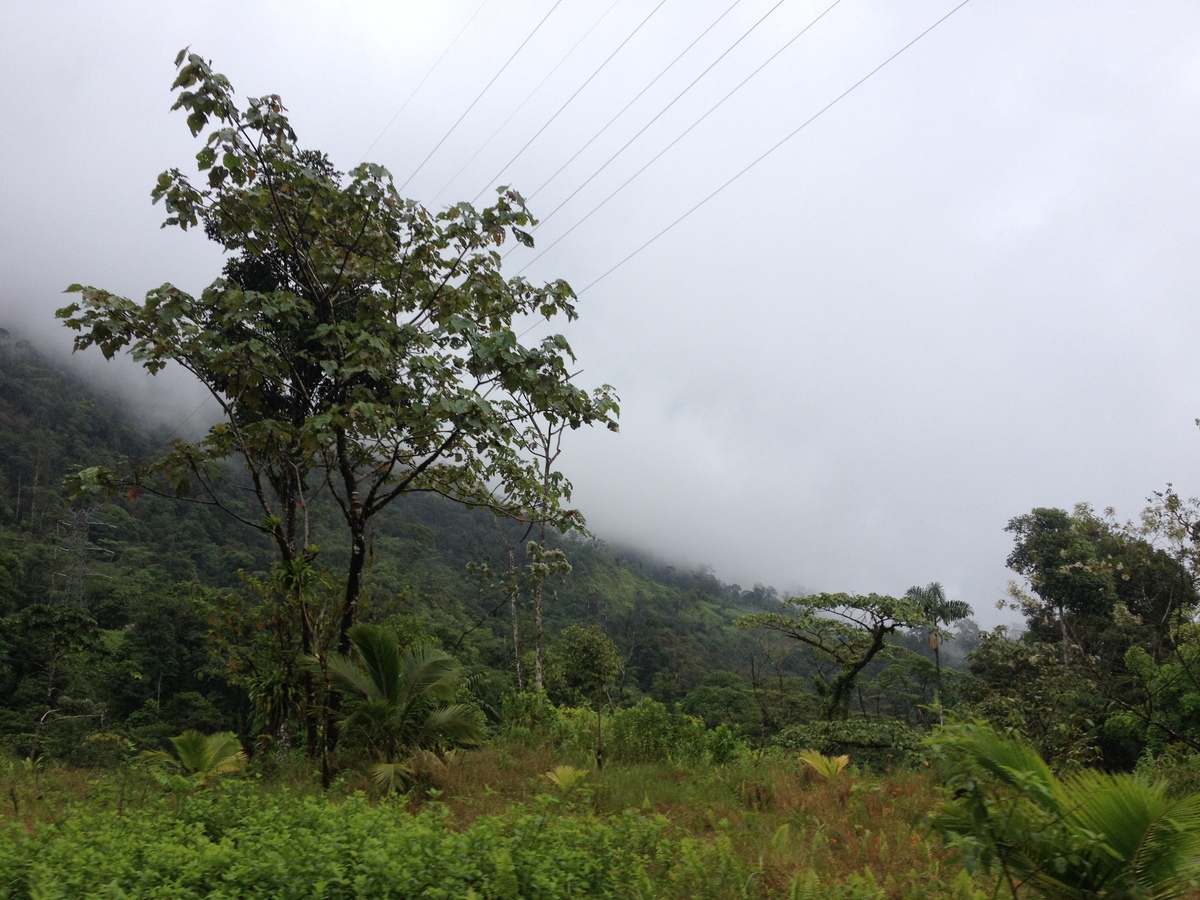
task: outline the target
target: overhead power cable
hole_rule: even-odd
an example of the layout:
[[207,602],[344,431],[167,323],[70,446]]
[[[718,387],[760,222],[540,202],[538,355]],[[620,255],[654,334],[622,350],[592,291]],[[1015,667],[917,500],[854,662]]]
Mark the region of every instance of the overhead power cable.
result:
[[528,196],[532,199],[568,166],[596,140],[661,78],[722,20],[737,6],[743,1],[736,0],[663,69],[614,116],[548,178]]
[[430,205],[436,204],[437,200],[454,182],[463,172],[496,137],[511,120],[517,114],[572,55],[575,51],[591,34],[618,4],[621,0],[614,0],[607,10],[603,13],[539,83],[496,129],[481,146],[434,196]]
[[479,199],[503,174],[508,168],[545,130],[566,108],[585,87],[597,76],[620,51],[641,29],[658,10],[664,5],[667,0],[659,0],[659,2],[634,29],[600,65],[575,91],[550,118],[495,175],[490,178],[487,183],[475,196],[472,200],[472,204],[476,203]]
[[389,121],[362,155],[359,162],[361,163],[390,128],[437,68],[457,43],[470,25],[490,0],[484,0],[452,41],[446,48]]
[[183,428],[193,417],[199,413],[201,409],[210,403],[214,399],[211,397],[204,397],[201,401],[173,430],[167,437],[168,441],[178,436]]
[[564,0],[557,0],[551,8],[492,78],[413,172],[400,187],[401,192],[450,136],[453,132],[500,76],[541,28],[545,22],[561,4]]
[[[649,167],[666,153],[782,53],[813,27],[839,4],[842,0],[835,1],[769,57],[695,121],[586,214],[527,263],[517,274],[521,274],[542,256],[555,246],[602,208]],[[540,221],[545,222],[567,203],[584,186],[582,185]],[[778,5],[778,2],[766,15],[770,15]],[[588,181],[595,177],[597,171]]]
[[692,207],[629,254],[581,289],[577,294],[582,294],[596,285],[660,238],[793,138],[801,131],[851,93],[970,2],[969,0],[961,2],[827,104],[754,160]]

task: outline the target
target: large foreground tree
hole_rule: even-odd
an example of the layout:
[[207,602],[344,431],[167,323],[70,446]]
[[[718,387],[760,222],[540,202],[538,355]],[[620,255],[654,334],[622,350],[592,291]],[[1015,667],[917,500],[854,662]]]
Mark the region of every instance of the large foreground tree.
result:
[[[617,405],[610,387],[589,392],[571,383],[573,354],[561,334],[523,346],[514,326],[526,316],[575,318],[574,294],[563,280],[540,285],[502,276],[498,248],[509,236],[528,246],[531,217],[517,192],[501,188],[495,205],[479,211],[464,202],[436,214],[399,195],[386,169],[369,163],[340,175],[323,153],[301,149],[278,95],[252,98],[239,110],[229,81],[200,56],[182,51],[177,58],[176,104],[203,145],[195,157],[204,180],[195,184],[177,168],[161,174],[151,196],[169,213],[164,225],[201,229],[230,255],[222,274],[197,297],[167,283],[150,291],[141,304],[96,287],[70,286],[81,298],[57,313],[76,332],[75,350],[98,346],[108,359],[125,350],[154,374],[172,361],[196,375],[219,404],[224,416],[199,442],[176,441],[161,461],[123,471],[91,468],[79,474],[77,488],[146,489],[217,505],[270,538],[278,550],[284,606],[298,623],[304,653],[321,654],[323,644],[348,652],[366,565],[368,522],[388,505],[408,492],[428,491],[514,515],[535,512],[553,525],[571,526],[580,520],[564,507],[571,493],[565,479],[548,479],[528,450],[549,423],[572,428],[599,423],[616,430]],[[309,502],[317,492],[328,492],[342,512],[349,546],[341,599],[325,625],[311,599],[316,549],[309,539]],[[248,475],[251,503],[230,488],[230,459],[242,462]]]

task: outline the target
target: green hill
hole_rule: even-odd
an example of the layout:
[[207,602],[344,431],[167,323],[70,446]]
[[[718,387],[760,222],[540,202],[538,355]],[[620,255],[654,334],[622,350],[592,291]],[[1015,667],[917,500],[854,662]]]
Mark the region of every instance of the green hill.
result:
[[[253,531],[208,507],[147,494],[79,509],[64,504],[63,478],[76,467],[153,459],[162,442],[120,413],[118,400],[102,398],[67,372],[47,363],[29,343],[6,336],[0,342],[0,438],[7,450],[0,465],[0,613],[4,624],[0,678],[0,733],[13,747],[68,753],[86,733],[115,727],[142,743],[156,743],[186,727],[233,728],[249,736],[255,727],[247,682],[236,677],[262,636],[245,634],[251,608],[262,604],[273,558],[270,547]],[[762,711],[749,701],[755,642],[731,624],[740,612],[777,603],[773,591],[725,585],[705,571],[679,572],[593,540],[553,536],[552,544],[566,554],[572,572],[548,583],[543,612],[548,684],[552,694],[565,676],[554,660],[557,636],[570,626],[595,627],[610,638],[621,661],[620,673],[610,688],[612,702],[628,704],[645,695],[668,702],[683,701],[698,690],[736,692],[743,726],[762,723]],[[391,506],[372,533],[364,617],[432,638],[481,674],[478,691],[492,709],[517,681],[511,594],[497,582],[511,563],[525,567],[525,527],[432,495],[413,495]],[[334,571],[343,553],[334,510],[314,501],[313,527],[321,561]],[[534,634],[528,592],[518,584],[516,625],[524,656],[532,656]],[[784,667],[789,677],[798,673],[795,660]]]

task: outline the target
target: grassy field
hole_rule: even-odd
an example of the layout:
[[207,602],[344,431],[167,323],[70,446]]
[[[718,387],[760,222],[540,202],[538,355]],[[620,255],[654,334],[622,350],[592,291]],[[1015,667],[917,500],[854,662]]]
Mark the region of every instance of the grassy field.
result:
[[[725,840],[757,884],[750,896],[790,896],[793,885],[809,883],[817,896],[831,896],[827,889],[860,881],[878,883],[879,890],[861,896],[971,896],[958,878],[959,890],[947,890],[962,870],[923,826],[922,817],[939,801],[936,781],[928,772],[896,771],[875,776],[846,771],[831,779],[820,777],[790,754],[758,754],[721,766],[690,768],[667,765],[615,765],[589,773],[565,804],[604,817],[631,809],[664,816],[678,833],[702,841]],[[543,774],[557,762],[542,750],[509,746],[469,754],[447,771],[441,797],[459,822],[529,800],[552,787]]]
[[[747,754],[724,766],[610,765],[601,770],[523,741],[498,741],[481,750],[454,754],[444,767],[432,767],[406,799],[373,798],[365,775],[347,770],[329,794],[318,792],[308,764],[298,760],[227,779],[191,794],[170,794],[137,765],[114,771],[33,767],[14,759],[5,768],[5,838],[0,855],[0,896],[240,896],[715,897],[890,897],[967,898],[988,896],[921,823],[940,796],[931,770],[866,774],[849,769],[829,779],[817,775],[790,754]],[[556,783],[546,774],[563,765],[572,766]]]

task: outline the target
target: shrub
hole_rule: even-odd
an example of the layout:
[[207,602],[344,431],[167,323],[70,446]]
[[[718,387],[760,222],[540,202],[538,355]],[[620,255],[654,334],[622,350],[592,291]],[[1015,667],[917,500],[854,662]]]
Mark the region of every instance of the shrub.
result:
[[671,760],[682,762],[698,762],[703,755],[705,734],[702,722],[692,717],[668,711],[662,703],[647,698],[635,706],[619,710],[613,714],[607,741],[609,755],[613,760],[630,763],[653,763]]
[[503,696],[501,703],[501,711],[503,723],[503,732],[506,737],[522,739],[543,735],[550,731],[560,718],[557,709],[549,700],[545,693],[534,690],[510,691]]
[[458,832],[438,810],[398,816],[399,803],[368,804],[360,794],[341,803],[279,791],[264,793],[243,784],[187,797],[177,816],[158,807],[124,819],[82,808],[57,828],[41,827],[31,834],[16,826],[0,833],[0,896],[219,896],[225,898],[394,897],[714,897],[740,896],[750,871],[725,842],[675,837],[666,819],[631,812],[604,818],[583,814],[547,814],[550,808],[481,817]]
[[1135,773],[1150,780],[1166,780],[1172,796],[1180,797],[1200,792],[1200,756],[1184,745],[1172,744],[1152,755],[1148,753],[1138,762]]
[[738,734],[736,729],[727,724],[722,724],[704,733],[703,752],[710,764],[720,766],[730,763],[747,753],[748,747]]
[[924,759],[921,734],[902,722],[894,720],[877,722],[862,720],[844,720],[806,723],[790,726],[782,731],[774,740],[777,745],[793,750],[815,749],[825,756],[848,755],[853,763],[880,770],[895,765],[909,765]]

